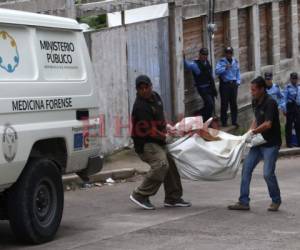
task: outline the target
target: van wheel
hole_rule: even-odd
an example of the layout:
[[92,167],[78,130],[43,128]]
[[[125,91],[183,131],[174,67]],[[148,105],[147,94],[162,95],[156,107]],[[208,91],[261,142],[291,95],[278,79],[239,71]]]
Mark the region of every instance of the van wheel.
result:
[[13,185],[8,194],[8,214],[11,227],[17,238],[22,241],[37,244],[47,242],[53,239],[57,231],[61,221],[64,203],[64,194],[61,174],[57,166],[53,161],[46,159],[35,159],[29,161],[18,181]]

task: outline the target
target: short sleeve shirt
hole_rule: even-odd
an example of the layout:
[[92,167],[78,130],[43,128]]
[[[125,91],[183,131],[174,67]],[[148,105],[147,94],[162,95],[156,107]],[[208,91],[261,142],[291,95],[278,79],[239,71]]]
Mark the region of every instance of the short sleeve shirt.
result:
[[166,132],[166,122],[164,114],[163,105],[161,98],[158,93],[154,92],[153,91],[153,95],[151,99],[147,100],[137,96],[133,107],[132,114],[132,133],[131,135],[134,142],[135,149],[137,153],[143,153],[144,143],[156,143],[160,145],[165,145],[165,140],[163,140],[156,135],[152,133],[154,127],[159,131],[165,134]]
[[281,137],[280,124],[278,106],[276,102],[273,98],[266,94],[262,102],[258,103],[255,101],[252,102],[252,105],[256,120],[257,126],[259,126],[265,122],[267,121],[271,121],[272,123],[272,127],[268,130],[262,133],[262,135],[266,141],[266,142],[263,146],[269,147],[276,146],[280,146],[282,143]]

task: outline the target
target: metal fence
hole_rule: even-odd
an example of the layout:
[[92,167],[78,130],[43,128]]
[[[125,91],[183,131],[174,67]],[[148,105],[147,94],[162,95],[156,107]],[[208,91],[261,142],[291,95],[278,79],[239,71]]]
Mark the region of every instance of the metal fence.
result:
[[154,90],[161,94],[164,102],[167,117],[171,117],[171,99],[169,49],[168,18],[159,19],[113,28],[90,32],[87,37],[95,73],[99,96],[99,105],[100,113],[105,120],[105,136],[101,139],[102,149],[102,153],[109,153],[128,144],[130,140],[129,126],[130,114],[136,96],[135,83],[135,78],[140,74],[145,74],[149,75],[153,82]]

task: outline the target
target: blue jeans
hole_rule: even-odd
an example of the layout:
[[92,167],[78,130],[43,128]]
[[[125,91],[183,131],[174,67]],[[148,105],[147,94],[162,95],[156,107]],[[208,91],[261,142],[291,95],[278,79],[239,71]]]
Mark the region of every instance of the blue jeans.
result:
[[240,191],[240,195],[239,202],[245,205],[248,205],[250,201],[249,194],[249,189],[253,171],[261,159],[264,161],[263,171],[265,180],[267,184],[270,197],[274,203],[281,203],[280,191],[275,173],[275,168],[279,150],[279,146],[268,147],[258,146],[251,148],[249,153],[244,162],[242,171],[242,175]]

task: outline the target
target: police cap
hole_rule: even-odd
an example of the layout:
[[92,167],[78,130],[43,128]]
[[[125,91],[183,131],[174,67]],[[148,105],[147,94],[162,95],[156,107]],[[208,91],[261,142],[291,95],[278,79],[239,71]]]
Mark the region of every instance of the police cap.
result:
[[233,48],[230,46],[229,46],[225,48],[224,52],[227,53],[233,53]]
[[199,54],[204,55],[208,55],[208,49],[206,48],[201,48],[199,52]]
[[290,79],[298,79],[298,74],[295,72],[294,72],[290,74]]
[[264,74],[265,80],[272,80],[273,79],[273,75],[272,72],[267,72]]

